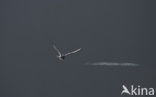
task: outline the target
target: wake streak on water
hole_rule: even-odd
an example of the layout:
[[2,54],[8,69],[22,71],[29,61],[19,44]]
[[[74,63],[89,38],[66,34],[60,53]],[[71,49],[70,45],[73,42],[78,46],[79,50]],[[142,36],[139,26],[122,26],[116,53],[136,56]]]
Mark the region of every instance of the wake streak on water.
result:
[[139,66],[139,64],[133,63],[123,63],[109,62],[96,62],[92,63],[86,63],[86,65],[91,65],[96,66],[100,65],[98,66]]

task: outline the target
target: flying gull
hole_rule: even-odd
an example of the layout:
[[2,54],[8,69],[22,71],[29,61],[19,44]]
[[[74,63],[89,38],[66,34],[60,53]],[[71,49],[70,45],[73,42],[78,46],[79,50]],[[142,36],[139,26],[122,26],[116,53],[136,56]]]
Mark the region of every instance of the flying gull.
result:
[[64,60],[66,56],[67,56],[74,53],[78,52],[82,49],[80,48],[78,49],[68,53],[64,54],[61,53],[58,48],[54,45],[53,44],[53,48],[57,51],[58,55],[57,58],[60,60]]

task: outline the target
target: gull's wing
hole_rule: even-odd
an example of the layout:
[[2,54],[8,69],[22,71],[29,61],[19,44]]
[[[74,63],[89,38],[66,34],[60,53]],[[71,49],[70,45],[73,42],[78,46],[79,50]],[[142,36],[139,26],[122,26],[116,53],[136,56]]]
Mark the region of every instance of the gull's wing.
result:
[[61,53],[58,48],[57,49],[55,45],[53,45],[53,47],[57,52],[60,57],[61,55]]
[[66,54],[65,55],[65,56],[78,52],[82,49],[80,48],[76,50],[68,53]]

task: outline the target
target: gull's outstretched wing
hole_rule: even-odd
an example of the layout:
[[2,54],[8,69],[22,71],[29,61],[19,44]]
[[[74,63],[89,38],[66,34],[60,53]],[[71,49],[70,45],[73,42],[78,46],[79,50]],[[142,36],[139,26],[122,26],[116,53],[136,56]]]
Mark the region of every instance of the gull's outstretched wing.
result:
[[76,50],[68,53],[66,54],[65,55],[65,56],[78,52],[82,49],[80,48]]
[[60,57],[61,55],[61,54],[58,48],[57,49],[55,45],[53,45],[53,47],[57,52]]

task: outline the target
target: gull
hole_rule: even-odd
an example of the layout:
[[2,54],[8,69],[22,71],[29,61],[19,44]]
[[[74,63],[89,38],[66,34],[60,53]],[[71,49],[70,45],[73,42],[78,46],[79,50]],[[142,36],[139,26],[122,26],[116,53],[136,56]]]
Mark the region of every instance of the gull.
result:
[[58,48],[54,45],[53,44],[53,48],[57,51],[58,55],[57,58],[60,60],[64,60],[66,56],[67,56],[74,53],[78,52],[82,49],[80,48],[78,49],[68,53],[64,54],[61,53]]
[[122,90],[121,95],[124,93],[131,95],[130,94],[130,93],[125,85],[121,86],[123,87],[123,92]]

